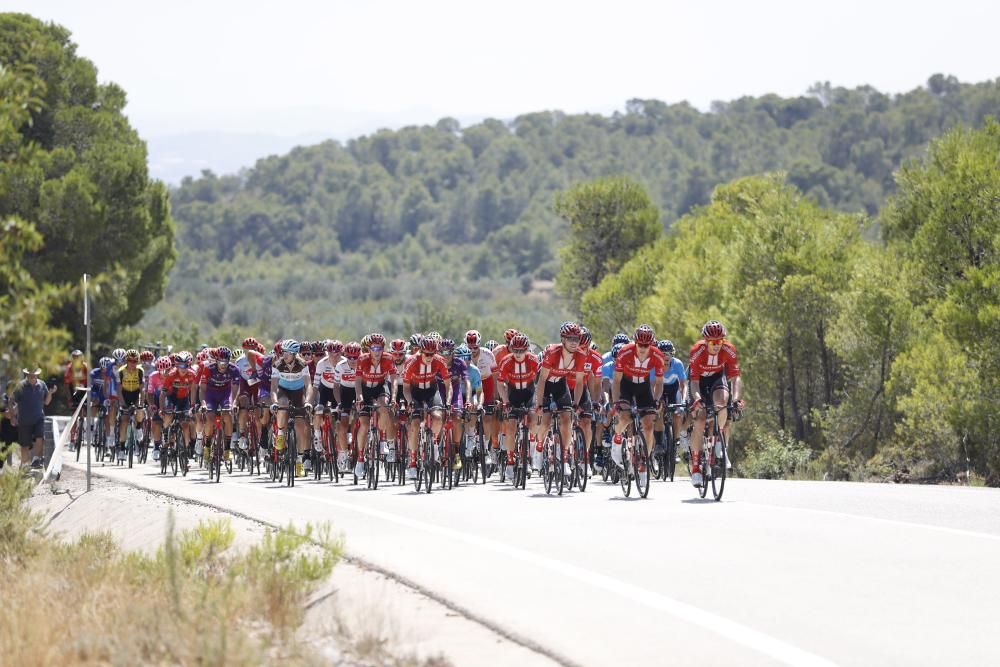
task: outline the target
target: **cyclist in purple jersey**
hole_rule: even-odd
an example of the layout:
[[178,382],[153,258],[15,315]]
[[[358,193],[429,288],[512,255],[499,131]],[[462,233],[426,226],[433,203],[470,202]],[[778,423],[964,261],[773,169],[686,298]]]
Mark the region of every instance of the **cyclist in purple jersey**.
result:
[[[463,419],[464,396],[470,394],[470,387],[468,365],[455,354],[455,342],[451,339],[443,339],[441,343],[440,353],[449,365],[449,378],[452,385],[451,404],[452,417],[451,422],[451,437],[453,445],[452,451],[457,452],[460,445],[462,434],[461,424]],[[439,377],[437,381],[440,395],[447,396],[445,384]],[[460,470],[462,465],[460,457],[456,456],[453,467],[454,470]]]
[[[231,444],[238,437],[233,427],[232,410],[240,385],[241,375],[237,366],[230,361],[233,355],[229,347],[216,348],[213,361],[202,370],[200,381],[202,402],[201,403],[202,410],[222,410],[222,427],[230,436],[225,445],[225,456],[227,461],[231,456]],[[206,420],[205,442],[209,442],[214,434],[215,420],[211,418]]]

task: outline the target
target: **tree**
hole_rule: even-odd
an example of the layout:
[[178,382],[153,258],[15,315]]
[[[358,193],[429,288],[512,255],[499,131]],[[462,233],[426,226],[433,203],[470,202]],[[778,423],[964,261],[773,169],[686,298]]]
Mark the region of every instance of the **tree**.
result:
[[570,310],[580,314],[582,297],[585,291],[597,286],[607,274],[618,271],[638,249],[656,240],[662,233],[659,211],[640,184],[628,177],[610,177],[575,186],[557,197],[556,213],[569,223],[568,238],[560,252],[561,266],[556,281],[557,290],[570,305]]
[[[0,176],[0,215],[32,220],[45,241],[23,264],[35,279],[76,285],[83,273],[105,278],[106,287],[95,299],[94,333],[98,340],[111,339],[118,327],[139,321],[144,311],[162,298],[168,272],[174,261],[174,235],[166,187],[148,178],[145,146],[124,116],[125,92],[113,83],[99,84],[93,63],[76,55],[76,47],[66,29],[22,14],[0,14],[0,62],[34,66],[45,89],[40,102],[16,127],[5,145],[23,148],[20,160],[6,165]],[[56,323],[71,330],[77,340],[83,335],[79,299],[70,301],[56,311]]]

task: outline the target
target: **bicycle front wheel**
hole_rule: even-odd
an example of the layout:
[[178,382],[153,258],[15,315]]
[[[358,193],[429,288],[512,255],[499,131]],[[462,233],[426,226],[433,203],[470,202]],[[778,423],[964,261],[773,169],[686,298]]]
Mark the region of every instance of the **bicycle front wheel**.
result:
[[724,491],[727,473],[726,459],[727,455],[727,445],[724,433],[720,431],[717,435],[715,450],[712,463],[712,486],[713,496],[716,501],[720,501]]
[[650,464],[646,440],[644,434],[640,431],[635,439],[632,455],[633,469],[635,476],[636,489],[639,493],[641,498],[646,498],[649,492],[651,483]]

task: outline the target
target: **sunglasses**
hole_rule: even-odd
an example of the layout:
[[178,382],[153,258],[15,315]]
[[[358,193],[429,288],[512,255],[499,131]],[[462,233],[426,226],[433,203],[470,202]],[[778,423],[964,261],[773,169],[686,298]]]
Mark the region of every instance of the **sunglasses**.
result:
[[359,358],[359,356],[345,355],[346,359],[349,361],[357,361]]
[[380,352],[384,350],[384,346],[378,345],[373,345],[369,347],[369,350],[375,352]]
[[302,357],[303,356],[313,356],[313,353],[311,352],[306,352],[304,351],[300,353]]
[[650,344],[645,344],[637,343],[637,347],[642,348],[646,348],[650,347]]
[[710,345],[720,345],[723,343],[723,339],[707,339],[707,343]]
[[576,336],[563,336],[562,339],[563,340],[567,342],[578,342],[580,341],[580,337]]
[[510,352],[514,355],[523,355],[527,354],[528,350],[513,350]]

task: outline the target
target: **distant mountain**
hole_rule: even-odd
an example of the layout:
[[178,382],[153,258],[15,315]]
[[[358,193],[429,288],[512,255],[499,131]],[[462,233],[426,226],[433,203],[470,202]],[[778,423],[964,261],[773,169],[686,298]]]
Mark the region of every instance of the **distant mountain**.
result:
[[309,145],[330,138],[330,134],[315,132],[286,136],[258,133],[219,131],[201,131],[153,136],[147,140],[150,176],[163,181],[172,186],[179,185],[184,176],[199,177],[205,169],[217,174],[237,173],[240,169],[253,167],[258,159],[272,155],[283,154],[300,145]]

